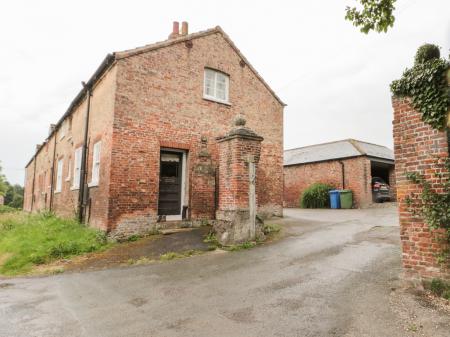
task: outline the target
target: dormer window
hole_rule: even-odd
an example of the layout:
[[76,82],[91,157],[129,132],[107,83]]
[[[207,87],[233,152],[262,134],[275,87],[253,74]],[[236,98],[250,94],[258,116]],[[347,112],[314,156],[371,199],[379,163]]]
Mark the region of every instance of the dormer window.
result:
[[229,104],[229,76],[219,71],[211,69],[206,68],[204,74],[204,98],[219,102]]

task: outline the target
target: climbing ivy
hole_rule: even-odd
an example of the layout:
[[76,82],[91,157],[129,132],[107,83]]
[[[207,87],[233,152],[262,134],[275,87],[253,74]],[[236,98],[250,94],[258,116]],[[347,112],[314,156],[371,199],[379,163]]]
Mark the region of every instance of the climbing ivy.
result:
[[406,96],[410,97],[413,108],[422,113],[422,120],[434,128],[440,130],[444,129],[447,123],[447,117],[450,106],[450,98],[449,89],[447,81],[447,72],[450,66],[448,61],[440,58],[439,47],[429,44],[425,44],[419,48],[416,54],[414,66],[410,69],[406,69],[403,74],[401,79],[391,82],[391,91],[396,96]]
[[[418,215],[422,217],[428,225],[430,229],[444,229],[444,237],[437,235],[437,240],[444,240],[450,244],[450,158],[438,160],[435,166],[443,168],[434,174],[434,182],[440,186],[438,193],[431,183],[422,175],[416,172],[410,172],[406,173],[406,178],[413,183],[418,185],[422,188],[420,193],[412,193],[405,198],[405,203],[413,215]],[[445,263],[449,261],[450,253],[449,246],[436,256],[439,263]]]
[[[426,221],[430,228],[434,229],[441,228],[447,229],[450,239],[450,176],[448,173],[450,169],[450,159],[446,158],[443,167],[443,173],[439,172],[434,174],[434,180],[439,182],[441,187],[442,193],[437,193],[435,192],[430,182],[421,175],[416,172],[410,172],[406,173],[406,177],[409,181],[422,186],[421,198],[421,205],[419,205],[420,212]],[[411,206],[413,196],[410,196],[409,201]]]

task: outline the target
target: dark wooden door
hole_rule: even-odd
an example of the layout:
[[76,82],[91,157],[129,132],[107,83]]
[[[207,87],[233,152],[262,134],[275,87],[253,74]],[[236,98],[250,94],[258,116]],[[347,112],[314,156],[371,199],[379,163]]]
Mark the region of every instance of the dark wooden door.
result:
[[173,152],[161,152],[160,171],[159,198],[158,215],[177,215],[181,214],[181,194],[182,172],[182,154]]

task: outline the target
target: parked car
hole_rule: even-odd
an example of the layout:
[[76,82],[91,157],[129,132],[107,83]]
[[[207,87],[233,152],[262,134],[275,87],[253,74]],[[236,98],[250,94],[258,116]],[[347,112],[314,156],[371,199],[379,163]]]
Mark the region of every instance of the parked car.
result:
[[381,178],[377,177],[373,177],[372,180],[372,193],[373,201],[378,203],[391,200],[390,186]]

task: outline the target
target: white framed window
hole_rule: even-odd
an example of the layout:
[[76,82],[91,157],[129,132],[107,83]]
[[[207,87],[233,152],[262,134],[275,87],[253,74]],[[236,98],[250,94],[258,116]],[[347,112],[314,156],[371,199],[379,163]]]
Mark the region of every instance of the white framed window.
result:
[[56,180],[55,193],[57,193],[61,192],[62,188],[62,184],[63,166],[63,159],[59,159],[57,163],[57,169]]
[[73,180],[72,189],[78,189],[80,184],[81,167],[82,147],[80,147],[75,150],[74,157],[74,161]]
[[65,180],[68,181],[70,181],[71,177],[71,159],[69,156],[68,162],[67,175]]
[[93,149],[92,171],[91,181],[88,186],[96,186],[99,184],[100,168],[100,161],[101,145],[101,141],[99,141],[94,144]]
[[223,103],[229,103],[229,76],[221,72],[214,70],[206,68],[204,74],[204,98],[210,99],[216,101]]

